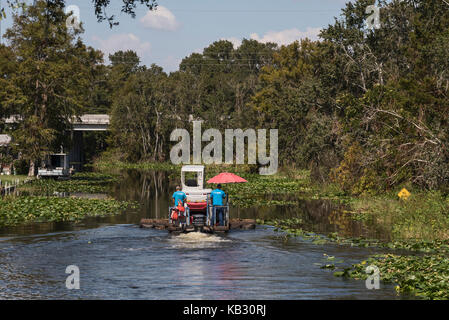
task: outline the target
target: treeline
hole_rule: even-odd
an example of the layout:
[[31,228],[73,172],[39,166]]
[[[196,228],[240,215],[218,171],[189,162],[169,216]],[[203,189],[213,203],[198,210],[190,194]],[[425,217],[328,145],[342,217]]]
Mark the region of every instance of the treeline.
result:
[[[358,0],[347,4],[333,24],[322,30],[319,41],[304,40],[280,47],[245,39],[237,49],[226,40],[214,42],[201,53],[194,53],[181,62],[179,71],[167,74],[158,66],[141,66],[139,57],[132,51],[118,52],[110,56],[111,65],[104,65],[95,50],[83,46],[80,39],[67,39],[78,51],[76,61],[67,62],[66,69],[78,62],[84,66],[76,71],[80,78],[66,77],[66,90],[54,96],[55,101],[71,109],[58,117],[57,124],[70,113],[108,112],[112,120],[108,154],[127,161],[167,161],[172,143],[168,139],[174,128],[191,129],[190,119],[203,119],[203,129],[250,128],[279,129],[279,159],[281,165],[311,169],[315,181],[336,181],[345,191],[355,194],[382,191],[407,182],[426,189],[449,189],[448,117],[449,113],[449,6],[442,0],[379,1],[381,27],[372,31],[366,27],[366,9],[373,0]],[[41,105],[38,110],[29,110],[30,114],[42,115],[45,98],[40,91],[36,98],[30,93],[22,94],[21,83],[37,84],[33,78],[10,87],[18,65],[25,54],[36,54],[34,50],[19,52],[12,40],[10,46],[0,49],[0,71],[2,111],[17,114],[18,107]],[[27,74],[42,74],[36,55]],[[31,136],[33,122],[19,132],[25,137]],[[8,31],[7,37],[20,43],[20,37]],[[38,128],[55,129],[54,125],[46,124]],[[55,53],[55,63],[64,65]],[[15,21],[13,31],[20,23],[22,18]],[[42,146],[45,136],[35,144]],[[44,49],[54,44],[46,41]],[[59,130],[49,132],[57,136]]]
[[449,111],[449,6],[440,0],[420,1],[380,1],[381,28],[374,30],[367,29],[365,10],[373,1],[362,0],[347,4],[339,18],[321,32],[320,41],[302,41],[278,48],[275,44],[263,44],[253,40],[244,40],[237,49],[229,41],[218,41],[206,48],[202,54],[195,53],[181,61],[179,71],[167,75],[157,66],[140,69],[135,65],[127,67],[139,71],[130,73],[112,106],[114,144],[127,160],[167,160],[170,146],[169,133],[176,127],[190,128],[189,117],[204,119],[204,127],[222,128],[279,128],[279,157],[281,164],[311,169],[315,180],[336,182],[346,191],[356,194],[381,191],[408,182],[427,189],[447,188],[449,181],[448,121]]

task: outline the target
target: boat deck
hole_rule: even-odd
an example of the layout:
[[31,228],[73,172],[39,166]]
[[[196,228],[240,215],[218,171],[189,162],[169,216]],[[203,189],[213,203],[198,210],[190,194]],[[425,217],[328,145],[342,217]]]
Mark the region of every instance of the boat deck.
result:
[[[142,219],[140,222],[140,228],[151,228],[159,230],[166,230],[170,232],[176,232],[180,233],[185,232],[195,232],[195,227],[191,226],[186,227],[184,230],[179,227],[169,223],[169,219]],[[252,219],[231,219],[229,224],[229,228],[226,226],[213,226],[215,227],[204,226],[202,231],[210,233],[221,232],[227,232],[230,230],[250,230],[256,228],[256,221]]]

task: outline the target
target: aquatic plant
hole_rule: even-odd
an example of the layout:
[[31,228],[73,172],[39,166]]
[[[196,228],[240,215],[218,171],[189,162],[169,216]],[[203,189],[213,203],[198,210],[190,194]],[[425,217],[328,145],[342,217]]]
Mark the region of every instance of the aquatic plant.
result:
[[[311,240],[314,244],[321,245],[328,243],[364,247],[375,247],[399,250],[407,250],[409,254],[398,255],[392,254],[375,255],[364,261],[342,270],[333,263],[319,264],[322,269],[338,270],[333,275],[348,277],[356,279],[366,279],[368,275],[365,270],[368,265],[376,265],[380,270],[381,280],[387,283],[395,283],[398,293],[407,294],[412,294],[429,299],[449,299],[449,240],[436,240],[428,241],[420,240],[380,241],[375,239],[353,238],[340,237],[337,233],[332,233],[326,236],[303,230],[302,225],[302,220],[297,218],[291,219],[277,219],[268,221],[258,220],[257,223],[274,226],[275,230],[282,232],[291,237],[299,237],[305,240]],[[327,260],[333,261],[334,257],[327,256]],[[416,255],[409,255],[414,251]]]
[[86,217],[113,215],[121,212],[130,206],[136,207],[138,205],[133,202],[122,202],[112,199],[90,199],[70,198],[42,197],[35,196],[31,197],[8,197],[0,199],[0,226],[9,226],[32,222],[51,222],[74,221],[78,221]]
[[52,195],[56,192],[67,192],[72,193],[76,192],[93,193],[107,193],[113,183],[117,182],[119,179],[118,175],[91,172],[87,173],[76,173],[71,179],[67,180],[41,179],[33,180],[32,182],[21,187],[19,191],[27,191],[34,195]]
[[370,265],[374,265],[378,267],[380,272],[380,279],[385,283],[392,283],[396,284],[396,292],[404,294],[411,294],[428,299],[449,299],[449,258],[445,255],[440,254],[434,255],[411,255],[403,256],[391,254],[383,254],[374,256],[358,264],[355,264],[351,267],[334,273],[335,276],[349,277],[356,279],[367,279],[366,267]]
[[169,171],[177,171],[181,169],[181,165],[175,165],[171,163],[166,162],[160,163],[162,162],[138,162],[134,163],[118,161],[98,161],[94,163],[93,167],[98,170],[103,171],[114,171],[118,169],[135,169],[146,170]]

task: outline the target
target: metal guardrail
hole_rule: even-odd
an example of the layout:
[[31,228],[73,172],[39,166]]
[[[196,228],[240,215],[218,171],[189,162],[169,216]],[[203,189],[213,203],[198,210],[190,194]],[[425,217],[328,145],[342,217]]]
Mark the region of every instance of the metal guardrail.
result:
[[[78,118],[79,117],[72,117],[72,121],[71,119],[72,124],[102,124],[109,125],[110,123],[110,116],[106,114],[84,114],[86,115],[82,115]],[[17,123],[22,121],[23,119],[24,118],[19,115],[13,115],[9,117],[4,119],[5,124],[12,124]]]
[[82,115],[79,119],[75,118],[72,121],[72,123],[77,125],[82,124],[98,124],[109,125],[110,123],[110,119],[109,115]]

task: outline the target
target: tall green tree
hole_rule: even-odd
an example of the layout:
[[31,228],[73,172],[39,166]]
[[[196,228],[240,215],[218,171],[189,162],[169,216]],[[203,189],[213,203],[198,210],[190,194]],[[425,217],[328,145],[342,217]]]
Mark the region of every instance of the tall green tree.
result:
[[124,159],[134,161],[141,160],[162,161],[166,159],[168,147],[168,140],[170,133],[174,128],[170,125],[174,121],[176,116],[169,108],[170,87],[168,84],[168,78],[167,74],[163,72],[162,68],[154,65],[149,68],[138,72],[130,76],[128,80],[117,96],[113,104],[111,115],[111,137],[113,145],[118,147]]
[[[107,9],[110,8],[111,0],[92,0],[93,8],[98,21],[98,22],[107,21],[111,28],[119,23],[116,19],[115,15],[110,15],[107,13]],[[121,0],[121,12],[129,15],[133,18],[135,18],[138,5],[142,5],[146,6],[150,10],[155,10],[158,5],[156,0]],[[66,0],[45,0],[47,7],[49,10],[49,14],[53,14],[57,17],[59,8],[65,6],[67,2]],[[27,2],[23,0],[6,0],[7,4],[14,8],[23,8],[27,6]],[[4,14],[4,10],[0,13]]]
[[[323,151],[327,142],[325,137],[332,128],[331,121],[332,110],[323,85],[316,73],[322,63],[320,43],[306,40],[282,47],[274,56],[273,64],[263,68],[260,77],[261,86],[252,99],[251,105],[257,112],[260,125],[265,127],[279,129],[280,134],[279,141],[280,159],[286,164],[295,164],[301,166],[307,166],[313,159],[313,155],[317,150]],[[315,125],[319,119],[320,126]]]
[[[16,71],[18,67],[16,58],[14,53],[10,47],[0,44],[0,124],[5,119],[10,116],[13,111],[15,106],[24,98],[20,97],[20,93],[18,89],[12,84],[11,79]],[[13,96],[16,99],[12,99]]]
[[102,53],[85,46],[79,37],[80,31],[66,29],[66,16],[62,7],[54,7],[50,10],[46,1],[37,1],[35,5],[26,8],[23,12],[15,15],[13,25],[6,33],[6,37],[9,41],[11,50],[15,58],[16,68],[8,80],[9,85],[12,89],[6,93],[8,104],[14,106],[14,112],[19,120],[18,128],[14,133],[15,140],[24,158],[30,161],[30,174],[34,173],[36,160],[44,158],[50,151],[58,150],[61,145],[68,142],[66,130],[70,130],[73,117],[81,115],[87,103],[92,80],[92,69],[102,61]]
[[191,107],[190,113],[196,117],[205,120],[205,126],[223,129],[228,127],[231,122],[234,127],[253,127],[254,111],[246,105],[257,88],[258,82],[258,76],[263,67],[271,63],[273,54],[278,46],[274,44],[263,44],[253,40],[244,39],[239,47],[235,49],[231,42],[224,40],[216,41],[204,49],[202,54],[195,53],[183,60],[180,65],[180,74],[191,83],[185,88],[191,91],[183,96],[189,96],[193,99],[190,103]]
[[447,67],[448,55],[449,8],[443,1],[433,0],[378,1],[381,11],[381,25],[379,29],[368,30],[363,22],[367,17],[365,10],[370,1],[360,0],[346,6],[340,19],[323,31],[321,36],[334,47],[336,72],[343,81],[339,91],[335,96],[344,140],[347,141],[345,159],[335,171],[335,179],[357,194],[373,187],[388,188],[404,182],[412,182],[425,188],[439,188],[449,183],[447,115],[449,111]]

